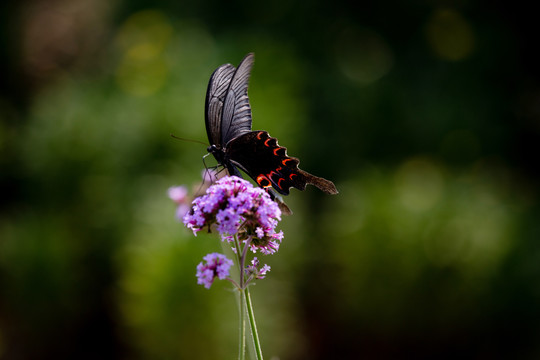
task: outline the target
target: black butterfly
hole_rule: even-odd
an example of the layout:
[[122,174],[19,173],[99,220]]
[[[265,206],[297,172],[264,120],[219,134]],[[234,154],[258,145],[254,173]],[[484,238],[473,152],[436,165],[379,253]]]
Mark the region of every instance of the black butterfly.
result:
[[335,186],[331,181],[310,174],[298,168],[299,159],[287,156],[286,148],[278,145],[277,139],[272,137],[265,131],[251,131],[252,117],[247,91],[250,73],[254,62],[254,56],[251,52],[241,62],[237,68],[230,64],[223,65],[216,69],[210,79],[207,90],[205,110],[205,124],[210,145],[207,150],[214,155],[218,163],[226,167],[230,175],[241,176],[239,169],[244,171],[262,187],[267,189],[272,196],[271,185],[279,194],[288,195],[291,186],[303,191],[307,184],[312,184],[327,193],[334,194],[338,192]]

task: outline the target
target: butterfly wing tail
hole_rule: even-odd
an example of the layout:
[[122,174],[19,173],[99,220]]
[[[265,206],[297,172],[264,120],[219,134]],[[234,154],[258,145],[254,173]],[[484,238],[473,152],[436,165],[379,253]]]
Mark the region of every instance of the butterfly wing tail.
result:
[[331,194],[336,194],[339,192],[338,191],[333,182],[323,178],[315,176],[311,174],[300,169],[298,169],[300,173],[305,181],[306,184],[311,184],[317,187],[326,193]]

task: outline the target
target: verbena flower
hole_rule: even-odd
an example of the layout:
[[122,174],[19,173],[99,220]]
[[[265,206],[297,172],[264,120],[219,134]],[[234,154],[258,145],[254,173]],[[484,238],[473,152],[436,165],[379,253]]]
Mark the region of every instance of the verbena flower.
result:
[[173,200],[177,204],[176,217],[177,219],[181,220],[189,210],[188,191],[185,186],[173,186],[168,189],[168,194],[169,198]]
[[260,188],[252,186],[250,182],[234,176],[221,178],[206,190],[206,194],[197,198],[192,202],[192,210],[184,216],[184,224],[196,234],[206,227],[209,231],[214,225],[223,240],[231,241],[236,234],[239,239],[245,243],[250,240],[249,246],[253,252],[260,251],[264,254],[273,254],[278,250],[283,236],[282,232],[275,233],[275,228],[281,219],[281,211],[278,206],[270,197],[266,191]]
[[[283,238],[283,233],[274,231],[281,218],[281,210],[266,191],[260,188],[254,188],[251,183],[235,176],[221,178],[207,188],[206,184],[215,179],[214,173],[210,179],[206,179],[196,192],[205,191],[204,195],[195,197],[190,211],[186,213],[183,219],[185,226],[193,231],[194,235],[206,228],[209,232],[215,229],[219,233],[222,241],[227,241],[231,246],[239,265],[239,280],[233,280],[229,275],[229,271],[234,262],[224,255],[217,253],[212,253],[205,256],[202,262],[198,264],[196,275],[198,283],[209,289],[216,278],[229,280],[238,290],[241,314],[240,319],[240,339],[245,339],[245,325],[244,308],[249,318],[258,359],[262,359],[262,355],[256,329],[249,292],[249,287],[255,280],[264,279],[270,268],[266,263],[261,267],[258,259],[254,257],[250,264],[246,266],[248,249],[255,253],[259,250],[263,254],[273,254],[278,250]],[[187,191],[181,187],[174,187],[169,189],[169,197],[175,201],[179,206],[185,204]],[[240,359],[245,351],[245,340],[241,340],[240,349]],[[178,216],[181,209],[177,209]],[[207,176],[206,171],[202,176]]]
[[217,253],[212,253],[206,255],[203,259],[206,263],[202,262],[198,264],[197,269],[196,275],[198,279],[198,284],[204,285],[205,288],[209,289],[213,282],[216,277],[221,280],[226,279],[229,275],[229,268],[233,265],[233,261],[227,258],[225,255]]
[[266,274],[272,268],[266,264],[261,268],[259,268],[260,263],[256,256],[254,257],[250,265],[245,268],[245,272],[248,278],[259,279],[264,279],[264,278]]

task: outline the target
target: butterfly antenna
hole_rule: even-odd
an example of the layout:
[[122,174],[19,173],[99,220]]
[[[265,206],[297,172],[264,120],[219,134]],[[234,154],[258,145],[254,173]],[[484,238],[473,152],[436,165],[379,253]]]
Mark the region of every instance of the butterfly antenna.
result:
[[192,139],[188,139],[179,137],[171,133],[170,136],[175,139],[183,141],[198,143],[206,146],[208,145],[204,142]]

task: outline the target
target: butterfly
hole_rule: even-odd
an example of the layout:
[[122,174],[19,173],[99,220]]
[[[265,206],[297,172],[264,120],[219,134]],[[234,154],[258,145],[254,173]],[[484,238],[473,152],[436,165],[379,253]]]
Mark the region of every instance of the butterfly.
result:
[[287,149],[279,145],[276,138],[271,137],[267,131],[252,131],[252,115],[247,91],[250,74],[254,61],[254,55],[250,52],[240,63],[237,68],[230,64],[225,64],[217,68],[211,76],[207,90],[205,108],[205,124],[210,145],[207,151],[213,155],[219,164],[225,167],[231,175],[242,177],[239,169],[245,172],[261,187],[267,189],[273,198],[276,198],[271,188],[283,195],[288,195],[291,187],[304,190],[307,184],[312,184],[328,194],[337,194],[338,192],[333,182],[299,169],[299,159],[287,155]]

